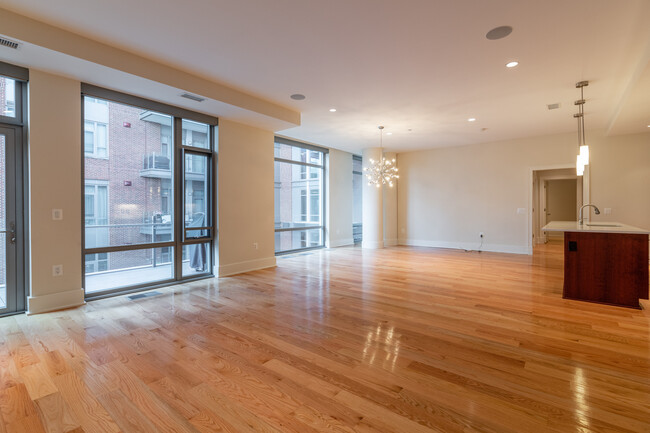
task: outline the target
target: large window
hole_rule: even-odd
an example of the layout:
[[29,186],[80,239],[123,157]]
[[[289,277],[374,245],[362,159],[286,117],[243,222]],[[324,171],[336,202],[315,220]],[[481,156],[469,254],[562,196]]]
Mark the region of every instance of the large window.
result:
[[361,156],[353,155],[353,235],[354,243],[358,243],[362,242],[362,201],[363,177],[364,179],[362,164],[362,160]]
[[275,246],[276,254],[291,252],[302,249],[320,247],[324,246],[324,166],[326,150],[276,137],[275,148]]
[[212,275],[213,208],[212,189],[213,182],[212,163],[216,119],[161,104],[83,84],[84,98],[83,136],[84,140],[84,288],[90,297],[140,288],[190,277]]

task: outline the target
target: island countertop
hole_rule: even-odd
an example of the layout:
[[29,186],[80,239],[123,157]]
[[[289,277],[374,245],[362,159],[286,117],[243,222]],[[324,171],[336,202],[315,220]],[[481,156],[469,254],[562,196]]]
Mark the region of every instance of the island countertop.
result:
[[650,231],[617,222],[592,222],[581,225],[576,221],[552,221],[542,228],[543,231],[554,232],[566,232],[601,233],[641,234],[650,234]]

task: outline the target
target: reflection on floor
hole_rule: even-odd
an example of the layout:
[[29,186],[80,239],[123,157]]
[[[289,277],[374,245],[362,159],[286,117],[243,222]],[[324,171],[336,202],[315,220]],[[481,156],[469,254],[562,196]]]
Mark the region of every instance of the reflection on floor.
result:
[[533,256],[411,247],[393,247],[376,250],[342,247],[279,259],[277,267],[219,279],[213,278],[155,290],[161,294],[134,299],[124,296],[89,302],[83,307],[39,315],[0,318],[0,432],[297,432],[513,433],[620,432],[647,432],[650,424],[650,313],[639,310],[562,299],[563,246],[549,244],[536,247]]

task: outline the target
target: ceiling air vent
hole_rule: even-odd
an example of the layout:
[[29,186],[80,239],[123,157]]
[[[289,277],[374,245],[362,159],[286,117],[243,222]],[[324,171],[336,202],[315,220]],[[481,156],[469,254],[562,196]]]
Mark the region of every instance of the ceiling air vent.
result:
[[206,99],[199,96],[187,93],[185,93],[180,95],[181,97],[192,100],[198,102],[202,102]]
[[551,104],[548,104],[547,106],[548,110],[552,110],[557,109],[560,107],[560,103],[555,103]]
[[18,43],[13,41],[2,38],[0,38],[0,45],[3,46],[8,47],[13,49],[17,49],[19,45]]

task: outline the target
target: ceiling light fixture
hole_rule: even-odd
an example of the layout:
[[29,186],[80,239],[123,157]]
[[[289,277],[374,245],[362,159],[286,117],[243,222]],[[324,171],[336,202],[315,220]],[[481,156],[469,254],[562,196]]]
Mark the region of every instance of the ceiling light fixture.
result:
[[331,112],[335,112],[338,110],[336,108],[332,108],[328,110]]
[[388,132],[387,135],[392,135],[393,133],[392,132]]
[[393,181],[399,178],[397,166],[393,165],[397,162],[395,159],[389,160],[385,159],[383,155],[383,132],[384,126],[379,126],[380,134],[380,160],[376,161],[372,159],[369,159],[370,163],[370,167],[364,167],[363,170],[366,174],[369,186],[375,185],[378,189],[383,185],[388,184],[391,188],[393,185]]
[[506,65],[507,68],[513,68],[517,66],[518,66],[519,62],[517,61],[510,61],[512,62],[508,62]]
[[491,29],[486,35],[485,35],[488,40],[496,40],[504,38],[511,34],[513,28],[509,26],[502,26]]
[[579,107],[579,112],[574,115],[578,122],[578,141],[579,151],[576,160],[576,172],[579,177],[584,174],[585,166],[589,164],[589,148],[586,143],[584,121],[584,106],[585,102],[583,88],[589,85],[589,81],[581,81],[576,84],[576,88],[580,88],[581,98],[573,103]]
[[472,122],[476,121],[476,118],[468,118],[468,120],[467,118],[468,122]]
[[298,101],[306,99],[305,95],[296,93],[297,94],[294,94],[290,95],[290,98],[294,100],[298,100]]

